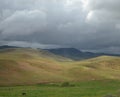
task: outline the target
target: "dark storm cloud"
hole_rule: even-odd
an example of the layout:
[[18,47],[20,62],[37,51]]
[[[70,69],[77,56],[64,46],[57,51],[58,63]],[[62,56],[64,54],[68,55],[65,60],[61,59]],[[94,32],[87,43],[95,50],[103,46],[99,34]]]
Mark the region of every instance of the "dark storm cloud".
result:
[[120,38],[119,40],[120,32],[120,16],[119,9],[120,1],[118,0],[35,0],[1,0],[0,3],[0,38],[1,44],[20,45],[26,45],[36,47],[54,47],[63,47],[67,46],[79,48],[84,50],[99,51],[106,51],[108,48],[108,51],[113,53],[115,52],[119,52],[120,44]]

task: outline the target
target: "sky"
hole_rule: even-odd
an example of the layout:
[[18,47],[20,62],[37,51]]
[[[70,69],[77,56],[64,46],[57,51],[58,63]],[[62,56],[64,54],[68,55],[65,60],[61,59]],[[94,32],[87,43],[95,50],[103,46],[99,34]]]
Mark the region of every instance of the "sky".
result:
[[45,48],[49,48],[70,47],[77,48],[81,50],[88,51],[98,52],[119,53],[120,51],[120,11],[119,13],[120,7],[120,0],[0,0],[0,45],[13,45],[26,47]]

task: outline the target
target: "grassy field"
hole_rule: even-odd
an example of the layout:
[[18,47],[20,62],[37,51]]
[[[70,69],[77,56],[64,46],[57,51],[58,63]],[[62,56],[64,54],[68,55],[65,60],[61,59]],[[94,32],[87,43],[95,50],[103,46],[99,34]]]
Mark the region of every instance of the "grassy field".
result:
[[[120,88],[120,81],[110,80],[103,80],[99,81],[87,81],[85,82],[69,83],[76,86],[73,86],[61,87],[60,83],[54,84],[39,85],[29,86],[23,86],[7,87],[0,87],[0,97],[104,97],[104,95],[110,94],[114,94],[118,92]],[[22,93],[26,93],[26,95],[22,95]]]

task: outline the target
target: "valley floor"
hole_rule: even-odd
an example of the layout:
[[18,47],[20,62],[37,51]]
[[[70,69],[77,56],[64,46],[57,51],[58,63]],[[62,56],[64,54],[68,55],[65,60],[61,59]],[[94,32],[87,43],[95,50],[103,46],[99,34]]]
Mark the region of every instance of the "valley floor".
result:
[[74,86],[69,86],[63,87],[62,88],[61,83],[49,84],[43,84],[45,85],[41,84],[32,86],[22,86],[6,87],[0,87],[0,97],[112,97],[110,96],[105,96],[103,95],[114,94],[119,93],[120,87],[120,81],[116,80],[101,80],[97,81],[91,81],[71,83],[70,84]]

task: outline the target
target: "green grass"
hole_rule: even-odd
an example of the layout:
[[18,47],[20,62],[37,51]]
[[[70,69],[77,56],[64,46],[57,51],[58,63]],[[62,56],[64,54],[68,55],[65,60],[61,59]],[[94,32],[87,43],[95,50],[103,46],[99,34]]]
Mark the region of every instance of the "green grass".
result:
[[[70,83],[76,85],[73,87],[62,87],[61,88],[60,83],[54,84],[38,85],[30,86],[23,86],[7,87],[0,87],[0,97],[102,97],[107,94],[113,94],[117,92],[120,88],[120,81],[110,80],[102,80],[100,81],[86,81],[84,82]],[[26,93],[27,94],[23,96],[22,93]]]

